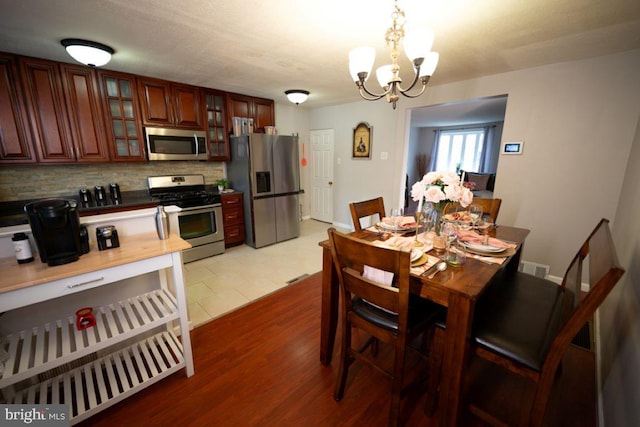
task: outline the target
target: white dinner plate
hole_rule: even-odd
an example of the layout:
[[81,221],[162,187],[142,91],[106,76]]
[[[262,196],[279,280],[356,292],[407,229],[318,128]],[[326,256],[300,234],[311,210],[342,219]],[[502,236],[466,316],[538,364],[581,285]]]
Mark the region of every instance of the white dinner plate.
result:
[[414,262],[422,257],[423,253],[421,250],[417,249],[412,249],[411,254],[411,262]]
[[503,247],[499,247],[488,245],[477,244],[462,242],[463,246],[467,248],[475,251],[479,251],[487,253],[499,253],[504,251],[508,248]]

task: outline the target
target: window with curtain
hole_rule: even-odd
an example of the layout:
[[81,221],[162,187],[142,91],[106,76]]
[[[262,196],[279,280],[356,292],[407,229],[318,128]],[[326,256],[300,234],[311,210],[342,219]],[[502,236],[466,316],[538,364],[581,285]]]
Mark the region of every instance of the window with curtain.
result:
[[436,164],[436,170],[441,171],[456,171],[460,169],[467,171],[480,171],[484,145],[485,135],[485,130],[482,128],[475,129],[455,130],[442,130],[437,141]]

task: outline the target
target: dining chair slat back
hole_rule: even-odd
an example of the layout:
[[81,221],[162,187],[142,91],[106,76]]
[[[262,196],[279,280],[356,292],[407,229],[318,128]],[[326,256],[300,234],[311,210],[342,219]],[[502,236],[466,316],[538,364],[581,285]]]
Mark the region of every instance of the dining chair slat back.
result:
[[[343,398],[349,368],[353,361],[364,362],[392,380],[388,425],[397,425],[400,418],[400,404],[404,381],[405,354],[408,343],[428,328],[441,306],[417,297],[412,299],[409,292],[410,272],[410,251],[406,249],[395,249],[378,246],[330,228],[328,232],[333,262],[337,272],[342,302],[341,307],[340,328],[341,334],[340,361],[334,395],[335,400],[339,401]],[[379,365],[375,357],[378,343],[386,343],[392,347],[395,355],[393,367],[389,370]],[[362,347],[354,348],[352,342],[352,328],[357,328],[370,337]],[[393,277],[390,283],[383,283],[379,275],[382,272],[392,273]],[[375,269],[377,274],[371,275],[365,273],[365,266]]]
[[[355,231],[360,231],[362,228],[361,219],[377,215],[377,221],[380,221],[385,215],[384,201],[382,197],[372,199],[358,202],[353,202],[349,205]],[[376,221],[375,217],[373,221]]]
[[[502,199],[498,198],[478,198],[474,197],[472,201],[473,204],[476,204],[482,207],[483,215],[488,215],[493,221],[495,223],[497,222],[497,218],[501,207]],[[453,202],[455,203],[451,203],[446,207],[445,212],[446,213],[463,209],[458,202]]]

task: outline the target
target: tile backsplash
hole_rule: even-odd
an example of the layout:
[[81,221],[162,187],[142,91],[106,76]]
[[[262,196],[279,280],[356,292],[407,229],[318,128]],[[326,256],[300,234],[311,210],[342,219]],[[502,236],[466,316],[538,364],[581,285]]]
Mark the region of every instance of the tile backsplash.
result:
[[63,196],[77,194],[81,187],[92,188],[97,185],[108,186],[109,183],[118,183],[121,191],[147,190],[147,176],[160,175],[198,174],[204,175],[206,184],[213,184],[219,179],[224,177],[224,167],[222,162],[170,161],[163,162],[135,163],[112,163],[87,165],[83,164],[73,165],[0,166],[0,201],[11,201]]

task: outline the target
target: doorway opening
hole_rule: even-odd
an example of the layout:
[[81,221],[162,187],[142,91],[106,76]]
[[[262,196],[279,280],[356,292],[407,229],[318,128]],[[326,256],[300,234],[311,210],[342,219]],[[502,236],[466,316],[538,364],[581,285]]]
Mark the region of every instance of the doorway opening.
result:
[[417,182],[428,172],[442,169],[461,172],[491,175],[491,186],[474,189],[474,196],[492,198],[495,183],[507,101],[507,94],[489,97],[415,108],[411,110],[409,141],[406,178],[407,186],[405,193],[405,207],[411,208],[410,190],[413,183]]

